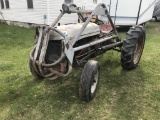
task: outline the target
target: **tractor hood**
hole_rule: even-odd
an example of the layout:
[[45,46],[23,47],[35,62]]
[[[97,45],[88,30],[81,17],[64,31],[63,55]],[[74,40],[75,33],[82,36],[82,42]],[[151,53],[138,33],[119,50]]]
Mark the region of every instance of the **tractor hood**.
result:
[[[74,39],[79,31],[80,31],[84,24],[85,23],[78,23],[76,24],[72,24],[64,25],[56,27],[56,28],[62,32],[69,37],[70,40]],[[94,23],[92,23],[90,22],[87,26],[86,28],[81,35],[78,40],[80,40],[80,39],[96,35],[100,34],[100,29],[98,25]],[[56,32],[54,31],[53,30],[50,34],[50,40],[63,40],[63,37]]]

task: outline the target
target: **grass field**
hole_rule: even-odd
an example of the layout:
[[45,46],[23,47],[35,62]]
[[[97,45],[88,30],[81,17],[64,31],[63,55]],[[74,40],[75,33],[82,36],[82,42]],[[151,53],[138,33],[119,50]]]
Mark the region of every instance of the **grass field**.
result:
[[[0,24],[0,120],[49,120],[98,120],[160,120],[160,23],[156,23],[152,22],[147,24],[146,30],[147,36],[144,52],[138,68],[131,71],[123,71],[120,64],[120,53],[110,51],[96,58],[94,58],[100,62],[101,68],[100,82],[96,97],[90,103],[85,103],[79,100],[78,93],[78,89],[79,81],[82,69],[74,69],[71,75],[65,78],[60,78],[54,81],[35,79],[31,74],[28,67],[29,57],[29,53],[33,46],[33,42],[34,30]],[[121,32],[122,39],[125,35],[124,32]]]

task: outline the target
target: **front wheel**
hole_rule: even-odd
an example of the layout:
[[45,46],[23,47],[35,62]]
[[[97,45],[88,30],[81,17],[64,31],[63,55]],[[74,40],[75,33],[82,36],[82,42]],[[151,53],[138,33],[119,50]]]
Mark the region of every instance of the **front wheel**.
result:
[[100,74],[100,67],[97,61],[91,60],[89,61],[88,61],[84,67],[84,69],[83,69],[80,81],[79,89],[79,93],[80,97],[82,100],[87,102],[93,99],[96,93],[97,87],[99,82]]
[[137,67],[139,62],[141,58],[142,53],[144,48],[145,40],[146,33],[145,32],[144,27],[140,26],[138,26],[130,28],[129,32],[127,32],[126,39],[125,39],[122,47],[121,56],[121,65],[123,68],[124,69],[133,69]]

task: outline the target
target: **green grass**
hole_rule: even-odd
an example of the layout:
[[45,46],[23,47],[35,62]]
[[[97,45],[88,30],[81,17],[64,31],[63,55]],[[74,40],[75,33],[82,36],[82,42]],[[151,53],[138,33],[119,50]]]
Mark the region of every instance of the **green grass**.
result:
[[[131,71],[123,71],[120,64],[120,53],[110,51],[96,58],[94,58],[100,62],[101,68],[100,82],[96,97],[90,103],[85,103],[79,100],[78,93],[78,89],[79,81],[82,69],[74,69],[71,75],[65,78],[59,78],[54,81],[35,79],[31,74],[28,67],[29,57],[29,53],[33,46],[34,30],[0,24],[0,120],[18,120],[16,119],[25,120],[49,120],[51,119],[56,120],[60,119],[61,120],[97,120],[159,120],[160,118],[160,48],[160,23],[152,23],[147,23],[146,33],[147,31],[147,36],[144,52],[142,58],[138,67]],[[121,32],[122,37],[124,38],[125,34]]]

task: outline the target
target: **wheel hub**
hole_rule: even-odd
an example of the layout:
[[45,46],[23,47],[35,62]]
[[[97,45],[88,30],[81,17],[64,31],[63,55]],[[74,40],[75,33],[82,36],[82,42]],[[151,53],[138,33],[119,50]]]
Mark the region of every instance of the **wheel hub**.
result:
[[98,69],[95,74],[93,80],[94,78],[91,88],[91,94],[93,94],[96,89],[98,81],[99,74],[98,71]]
[[137,64],[139,62],[143,49],[143,37],[141,36],[136,45],[136,48],[134,54],[134,62],[133,60],[134,64]]

